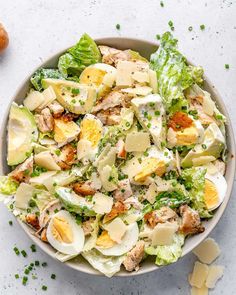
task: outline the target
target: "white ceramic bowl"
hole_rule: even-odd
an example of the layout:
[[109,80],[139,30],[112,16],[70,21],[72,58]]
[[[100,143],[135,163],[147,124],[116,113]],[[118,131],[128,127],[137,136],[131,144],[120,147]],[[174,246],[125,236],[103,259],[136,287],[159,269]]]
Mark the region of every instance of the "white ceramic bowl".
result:
[[[183,249],[182,257],[187,254],[207,237],[219,221],[224,211],[229,200],[233,185],[235,169],[235,147],[233,130],[228,113],[222,99],[207,77],[205,77],[204,89],[211,93],[212,97],[216,102],[220,110],[227,118],[227,123],[226,127],[227,135],[227,143],[229,154],[229,160],[228,162],[225,176],[228,184],[227,192],[224,201],[216,211],[213,218],[204,223],[205,231],[201,234],[196,235],[187,239]],[[121,49],[132,49],[138,51],[142,55],[147,58],[157,49],[157,44],[143,40],[126,38],[105,38],[96,40],[97,44],[101,44],[110,46]],[[1,175],[8,173],[9,169],[6,162],[6,154],[7,148],[6,133],[8,117],[8,113],[10,105],[6,113],[1,130],[0,157]],[[83,258],[79,257],[74,260],[66,262],[65,264],[74,269],[82,272],[94,275],[100,274],[89,265]],[[38,246],[50,256],[55,258],[55,250],[49,245],[43,242],[34,236],[32,230],[25,224],[18,220],[23,229]],[[144,261],[139,271],[129,273],[124,270],[120,271],[116,276],[132,276],[149,272],[157,269],[157,267],[154,263],[154,259],[150,258]],[[25,79],[18,89],[12,100],[21,103],[29,88],[31,75]],[[40,65],[40,67],[54,67],[57,65],[58,57],[65,52],[59,52]]]

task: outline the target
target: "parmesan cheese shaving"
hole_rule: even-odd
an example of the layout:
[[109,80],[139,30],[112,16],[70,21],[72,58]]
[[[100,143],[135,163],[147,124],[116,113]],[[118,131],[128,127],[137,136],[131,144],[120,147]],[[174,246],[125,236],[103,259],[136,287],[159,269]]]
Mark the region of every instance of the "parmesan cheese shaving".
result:
[[195,287],[199,288],[203,287],[207,278],[208,273],[209,269],[209,267],[205,264],[203,264],[197,261],[194,266],[193,272],[191,276],[189,281],[190,285]]
[[113,199],[112,198],[101,193],[96,193],[93,197],[93,204],[94,202],[93,210],[98,214],[102,214],[109,213],[111,211],[113,203]]
[[156,198],[156,197],[158,194],[158,192],[157,187],[155,183],[151,183],[144,197],[147,200],[152,204],[155,202]]
[[172,244],[173,240],[173,236],[176,231],[178,227],[175,223],[167,223],[169,222],[162,224],[161,223],[157,224],[157,225],[154,229],[151,236],[152,242],[152,246],[167,245],[168,245]]
[[194,249],[193,252],[198,258],[201,262],[205,263],[210,264],[220,255],[220,249],[218,245],[213,238],[209,238],[205,240],[202,243]]
[[209,272],[205,283],[206,287],[211,288],[215,288],[215,286],[218,280],[223,276],[224,268],[225,267],[217,265],[213,265],[209,267]]
[[103,227],[108,231],[108,233],[109,235],[112,240],[118,243],[120,243],[122,238],[124,235],[127,229],[127,227],[121,219],[121,218],[118,217],[116,218],[108,224]]
[[145,151],[149,146],[150,148],[150,138],[148,133],[144,132],[134,132],[136,133],[131,133],[127,134],[125,142],[125,150],[128,152],[141,152]]
[[206,286],[202,286],[201,288],[192,287],[191,290],[191,295],[208,295],[208,288]]

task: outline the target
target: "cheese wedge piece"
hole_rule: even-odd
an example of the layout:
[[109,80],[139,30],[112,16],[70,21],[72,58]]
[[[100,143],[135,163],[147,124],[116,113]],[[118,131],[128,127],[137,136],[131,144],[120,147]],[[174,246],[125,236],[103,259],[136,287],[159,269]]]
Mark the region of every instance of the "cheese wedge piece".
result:
[[108,224],[103,227],[107,230],[107,231],[111,239],[116,242],[119,243],[121,242],[121,240],[126,232],[127,228],[127,227],[124,223],[121,218],[118,217],[116,218]]
[[215,265],[211,265],[209,268],[209,270],[205,285],[209,288],[215,288],[215,286],[218,280],[222,277],[224,272],[224,268],[223,266]]
[[179,227],[175,224],[177,223],[170,223],[168,222],[163,224],[159,223],[157,225],[154,229],[151,236],[152,242],[152,246],[159,246],[168,245],[172,244],[174,234],[178,228]]
[[208,288],[205,286],[204,286],[200,288],[192,287],[191,290],[191,295],[208,295]]
[[208,238],[205,240],[198,246],[193,250],[193,253],[197,256],[200,261],[207,264],[211,264],[220,254],[221,251],[220,250],[219,246],[215,241],[215,240],[211,238]]
[[148,133],[144,132],[133,132],[135,133],[131,133],[127,134],[125,142],[125,150],[128,152],[144,152],[149,146],[150,148],[150,138]]
[[151,183],[144,197],[147,200],[152,204],[155,202],[156,198],[156,197],[158,194],[158,190],[156,185],[153,181],[153,183]]
[[23,209],[27,209],[28,207],[28,203],[32,197],[33,195],[34,188],[30,185],[25,183],[21,183],[19,187],[17,189],[15,196],[15,206],[18,208]]
[[93,197],[93,205],[94,203],[93,210],[98,214],[102,214],[109,213],[111,211],[113,203],[113,198],[110,197],[101,193],[96,193]]
[[207,278],[209,270],[209,267],[205,264],[203,264],[197,261],[196,263],[195,261],[193,272],[189,280],[190,285],[195,287],[199,288],[203,287]]
[[35,155],[34,158],[35,163],[40,166],[52,171],[57,171],[62,169],[57,165],[57,164],[52,155],[49,151],[45,151]]

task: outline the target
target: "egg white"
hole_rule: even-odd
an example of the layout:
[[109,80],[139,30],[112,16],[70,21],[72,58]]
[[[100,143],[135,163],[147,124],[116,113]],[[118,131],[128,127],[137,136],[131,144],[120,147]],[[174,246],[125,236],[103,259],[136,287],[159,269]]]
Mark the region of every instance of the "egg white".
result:
[[108,256],[120,256],[126,253],[132,249],[134,247],[138,240],[139,234],[139,229],[137,224],[136,222],[127,226],[127,230],[124,236],[119,244],[115,244],[113,247],[104,249],[104,248],[96,246],[96,249],[100,251],[103,255]]
[[[47,236],[48,242],[58,251],[64,254],[68,254],[73,255],[79,254],[82,250],[84,245],[85,236],[84,238],[84,232],[81,226],[77,224],[75,220],[71,215],[70,213],[64,210],[61,210],[53,216],[49,223],[46,234]],[[69,243],[61,242],[55,239],[52,233],[53,219],[53,218],[57,217],[61,217],[65,219],[69,224],[73,233],[73,237],[74,239],[72,243]]]

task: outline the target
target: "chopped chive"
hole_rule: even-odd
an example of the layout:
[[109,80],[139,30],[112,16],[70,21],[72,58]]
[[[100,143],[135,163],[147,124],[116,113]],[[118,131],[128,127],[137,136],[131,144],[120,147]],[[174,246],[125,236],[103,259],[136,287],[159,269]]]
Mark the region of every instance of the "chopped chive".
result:
[[43,285],[42,288],[43,291],[46,291],[47,290],[47,286]]
[[158,33],[156,36],[157,41],[158,40],[162,39],[161,38],[161,37]]
[[120,24],[116,24],[116,29],[119,30],[120,30],[121,27]]
[[19,279],[19,274],[15,274],[15,278],[18,279]]
[[24,276],[22,280],[22,284],[25,285],[26,285],[27,281],[28,281],[28,277]]
[[202,148],[205,149],[207,148],[206,144],[202,144]]
[[229,64],[225,64],[225,69],[229,69]]
[[169,26],[172,27],[173,27],[173,22],[170,20],[168,23]]
[[36,252],[36,245],[34,244],[33,243],[30,247],[32,252]]
[[25,269],[24,272],[24,274],[28,275],[30,273],[29,269]]
[[205,30],[205,25],[203,23],[201,26],[200,24],[200,29],[203,30]]
[[9,221],[9,225],[12,226],[13,224],[13,222],[11,221]]
[[71,90],[72,94],[77,95],[80,93],[80,89],[78,88],[74,88]]
[[13,249],[16,255],[19,255],[20,253],[19,249],[16,247],[13,248]]
[[27,255],[26,251],[24,250],[22,250],[21,253],[23,256],[24,257],[28,256]]
[[56,275],[55,274],[51,274],[51,279],[56,279]]
[[160,111],[156,110],[158,111],[155,111],[155,116],[159,116],[160,115]]
[[35,266],[40,266],[40,262],[38,260],[36,261],[35,262]]
[[44,267],[48,266],[47,265],[47,262],[43,262],[42,265]]
[[151,128],[151,124],[150,121],[147,125],[147,128]]
[[160,6],[163,7],[164,7],[164,5],[163,1],[160,1]]
[[191,27],[190,25],[188,28],[189,31],[192,31],[193,29],[192,25]]

